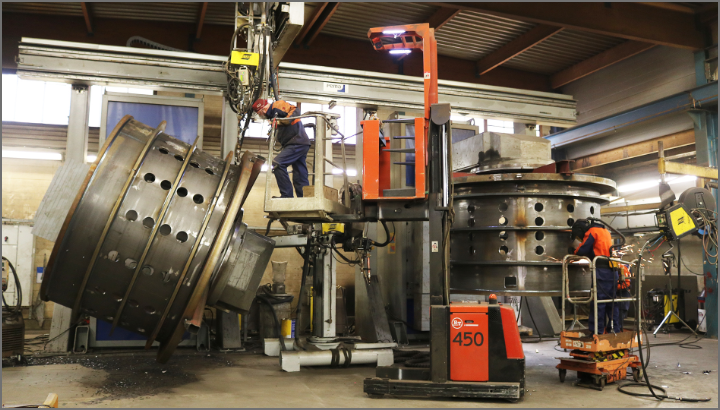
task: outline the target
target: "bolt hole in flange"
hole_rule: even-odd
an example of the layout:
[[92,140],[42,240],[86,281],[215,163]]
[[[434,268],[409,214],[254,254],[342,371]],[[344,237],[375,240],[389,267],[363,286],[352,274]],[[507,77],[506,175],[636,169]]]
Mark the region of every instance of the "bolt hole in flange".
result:
[[535,236],[536,240],[540,241],[544,239],[545,236],[544,233],[545,232],[539,231],[535,233]]
[[568,212],[569,212],[573,213],[575,208],[573,204],[568,204],[566,208]]
[[143,178],[146,182],[151,183],[153,183],[155,180],[155,175],[151,173],[146,173]]
[[177,160],[180,161],[184,161],[184,159],[181,155],[177,154],[173,157]]
[[574,222],[575,222],[573,218],[568,218],[567,223],[568,226],[573,226]]
[[475,224],[475,219],[473,218],[469,218],[468,221],[468,226],[473,227]]
[[504,256],[508,254],[509,252],[509,248],[507,246],[503,245],[499,248],[499,253]]
[[538,202],[534,206],[535,211],[540,212],[542,212],[544,208],[544,206],[543,204]]
[[163,154],[169,154],[169,151],[165,148],[159,148],[159,152],[161,152]]
[[172,188],[172,184],[171,182],[167,180],[163,180],[160,185],[162,189],[166,190],[170,190]]
[[498,209],[499,209],[500,212],[504,212],[507,211],[508,207],[508,204],[505,202],[504,202],[500,204]]
[[172,231],[172,230],[171,226],[167,224],[163,224],[159,229],[159,233],[164,236],[165,236],[169,235]]
[[113,262],[118,262],[119,260],[119,252],[115,250],[113,250],[108,253],[107,259]]
[[154,225],[155,222],[153,218],[151,217],[146,217],[143,221],[143,226],[149,229],[152,229]]
[[128,221],[133,221],[137,220],[138,216],[138,213],[134,210],[130,210],[126,212],[125,217]]
[[505,288],[517,288],[517,278],[513,276],[506,276],[504,279],[504,284]]
[[590,208],[590,212],[593,216],[595,212],[595,210],[594,206],[591,206]]
[[188,239],[188,235],[186,232],[182,231],[181,231],[176,234],[176,238],[179,242],[183,243],[187,241]]
[[156,310],[151,306],[145,306],[145,313],[152,315],[156,313]]
[[141,269],[141,271],[142,273],[148,276],[150,276],[153,274],[154,270],[151,266],[147,265]]
[[509,222],[508,219],[503,216],[501,216],[498,221],[500,225],[506,226],[508,223]]
[[193,196],[193,201],[197,204],[201,204],[204,202],[204,198],[202,195],[198,194],[197,194]]
[[505,231],[501,231],[499,234],[499,239],[502,241],[506,241],[509,237],[508,233]]
[[186,188],[182,187],[181,187],[177,189],[177,195],[181,197],[185,197],[188,195],[188,191]]
[[125,266],[127,269],[134,270],[137,266],[137,261],[131,258],[127,258],[125,261]]
[[205,168],[205,172],[210,175],[214,175],[214,171],[210,168]]
[[474,247],[470,246],[469,249],[469,253],[470,255],[474,255],[476,253],[476,249],[475,251]]
[[545,251],[543,246],[536,246],[535,249],[535,253],[538,255],[543,255]]
[[544,219],[541,217],[537,217],[535,220],[535,225],[538,226],[542,226],[544,223]]
[[199,163],[195,162],[197,161],[194,161],[190,162],[190,165],[195,168],[199,168]]

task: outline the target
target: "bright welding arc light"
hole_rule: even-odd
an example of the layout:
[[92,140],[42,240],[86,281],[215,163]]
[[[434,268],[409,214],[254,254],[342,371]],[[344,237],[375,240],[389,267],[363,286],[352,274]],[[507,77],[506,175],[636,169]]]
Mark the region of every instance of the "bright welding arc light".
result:
[[398,35],[403,34],[407,31],[400,29],[392,29],[388,30],[384,30],[382,33],[385,35],[393,35],[397,36]]
[[389,51],[390,54],[407,54],[411,53],[411,50],[407,49],[394,49]]

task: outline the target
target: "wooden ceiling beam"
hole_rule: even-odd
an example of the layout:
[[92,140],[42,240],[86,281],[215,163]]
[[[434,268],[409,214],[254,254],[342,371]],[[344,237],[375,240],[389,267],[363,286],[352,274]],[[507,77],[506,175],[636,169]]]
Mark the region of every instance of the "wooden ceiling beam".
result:
[[90,14],[89,8],[86,2],[81,2],[81,7],[88,35],[92,36],[93,34],[92,22]]
[[200,39],[205,19],[208,6],[208,2],[203,2],[200,9],[195,37],[196,41]]
[[551,78],[551,88],[556,89],[579,79],[645,51],[655,46],[654,44],[635,41],[628,41],[587,59],[555,74]]
[[522,53],[564,29],[561,27],[540,24],[489,54],[477,62],[477,74],[482,75],[488,72]]
[[314,10],[312,15],[300,32],[297,36],[294,43],[296,45],[301,45],[303,41],[310,31],[324,10],[330,3],[328,2],[322,2],[317,5]]
[[517,20],[562,27],[575,30],[584,31],[631,40],[687,49],[696,51],[711,45],[706,43],[702,32],[696,23],[694,15],[683,12],[637,3],[622,2],[602,3],[598,2],[548,3],[479,2],[443,2],[430,4],[483,13]]
[[430,27],[435,29],[436,31],[440,29],[457,15],[461,12],[461,10],[452,8],[445,7],[441,7],[426,21],[430,26]]
[[578,172],[586,172],[594,168],[600,167],[622,161],[658,153],[658,142],[663,142],[664,148],[668,150],[676,148],[690,146],[695,144],[695,135],[694,130],[687,130],[676,133],[610,150],[574,159],[571,165],[571,170]]
[[341,4],[342,3],[336,2],[329,2],[323,9],[313,25],[306,36],[305,35],[304,44],[308,47],[317,37]]

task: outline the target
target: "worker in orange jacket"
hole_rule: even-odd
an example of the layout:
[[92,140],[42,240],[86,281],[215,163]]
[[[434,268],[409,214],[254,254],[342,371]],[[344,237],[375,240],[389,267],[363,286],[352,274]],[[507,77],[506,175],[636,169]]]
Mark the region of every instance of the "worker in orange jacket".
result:
[[[620,265],[620,276],[619,281],[617,287],[617,298],[628,298],[632,297],[630,290],[631,283],[630,279],[632,276],[628,266],[623,264],[624,265]],[[621,324],[627,316],[631,302],[620,302],[620,314]]]
[[[595,222],[589,223],[585,220],[578,220],[572,227],[573,238],[579,243],[574,252],[576,255],[588,257],[592,260],[597,256],[611,256],[610,248],[613,244],[610,233],[603,225]],[[607,260],[599,260],[596,265],[597,293],[598,300],[605,300],[617,298],[616,288],[618,281],[618,273]],[[614,332],[622,331],[622,323],[620,319],[620,303],[598,303],[597,307],[598,317],[598,333],[611,333],[611,320]],[[589,313],[588,323],[590,330],[594,331],[595,316],[592,307]]]
[[[281,144],[282,150],[272,161],[273,169],[282,198],[293,198],[293,187],[297,198],[303,197],[302,187],[309,185],[306,157],[311,145],[310,140],[305,131],[304,126],[300,119],[284,120],[282,119],[300,114],[296,112],[296,106],[282,100],[272,102],[266,99],[258,99],[252,106],[253,110],[261,117],[269,119],[277,119],[277,127],[276,140]],[[293,167],[293,180],[291,185],[287,169],[289,165]]]

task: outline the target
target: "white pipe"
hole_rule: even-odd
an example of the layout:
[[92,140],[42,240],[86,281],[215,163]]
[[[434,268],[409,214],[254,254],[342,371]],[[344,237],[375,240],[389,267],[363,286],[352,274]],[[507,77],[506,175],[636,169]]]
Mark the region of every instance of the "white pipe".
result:
[[[333,353],[329,350],[322,350],[320,351],[287,351],[281,352],[280,358],[282,371],[291,372],[295,372],[299,371],[301,366],[327,366],[331,365]],[[391,366],[394,362],[393,352],[392,349],[365,349],[361,350],[351,350],[352,355],[350,360],[350,364],[360,364],[377,363],[377,366]],[[339,358],[339,365],[344,365],[345,361],[345,355],[340,351]]]

